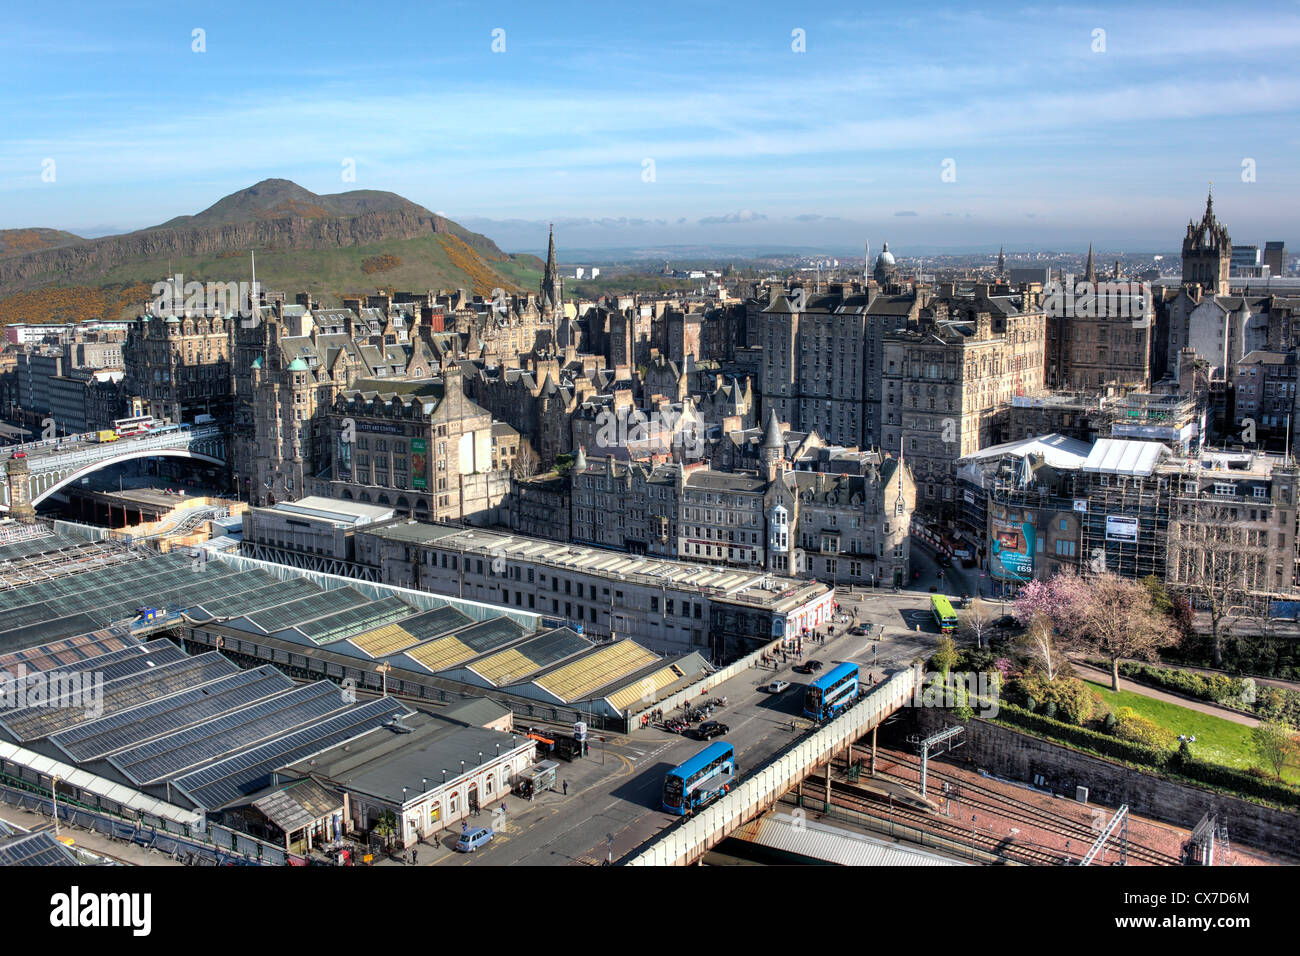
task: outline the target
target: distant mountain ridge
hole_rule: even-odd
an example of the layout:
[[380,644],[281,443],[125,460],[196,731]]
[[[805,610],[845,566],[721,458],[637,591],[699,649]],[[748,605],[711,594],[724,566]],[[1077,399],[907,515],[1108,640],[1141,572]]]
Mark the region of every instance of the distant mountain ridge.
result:
[[[286,179],[269,179],[227,196],[196,215],[177,217],[162,224],[126,234],[87,239],[54,230],[9,230],[0,236],[0,298],[48,285],[93,285],[126,279],[158,279],[167,271],[168,261],[243,256],[249,251],[282,252],[345,249],[427,237],[455,237],[471,249],[473,262],[457,252],[449,278],[462,274],[464,287],[479,289],[499,278],[503,288],[514,284],[493,268],[493,263],[509,262],[509,258],[489,239],[396,194],[368,189],[320,196]],[[297,258],[303,264],[302,287],[310,285],[310,256]],[[358,289],[374,285],[358,269],[356,282]],[[281,280],[292,283],[298,276],[284,275]]]

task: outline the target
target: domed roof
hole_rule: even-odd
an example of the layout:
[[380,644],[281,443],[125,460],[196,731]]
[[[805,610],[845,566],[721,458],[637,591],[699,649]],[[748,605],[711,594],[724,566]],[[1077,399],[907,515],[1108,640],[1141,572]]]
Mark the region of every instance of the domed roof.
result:
[[300,358],[296,358],[288,365],[288,371],[307,371],[308,367],[304,361]]
[[895,265],[895,257],[889,250],[888,243],[885,242],[878,257],[877,266],[891,266]]

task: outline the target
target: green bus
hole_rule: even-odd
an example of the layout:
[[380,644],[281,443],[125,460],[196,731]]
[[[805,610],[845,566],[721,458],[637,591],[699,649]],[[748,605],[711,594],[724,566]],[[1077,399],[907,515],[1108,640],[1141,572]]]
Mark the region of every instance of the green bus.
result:
[[947,634],[954,632],[957,626],[957,616],[947,597],[943,595],[936,594],[931,597],[932,612],[941,632]]

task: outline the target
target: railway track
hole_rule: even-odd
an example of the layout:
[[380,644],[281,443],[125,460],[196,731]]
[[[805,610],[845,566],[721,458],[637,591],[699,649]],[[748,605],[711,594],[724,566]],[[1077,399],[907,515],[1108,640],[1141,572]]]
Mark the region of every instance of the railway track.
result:
[[[1020,823],[1054,831],[1086,848],[1096,840],[1098,833],[1092,826],[1063,813],[1022,803],[1009,803],[1007,796],[991,788],[976,784],[940,769],[932,762],[928,770],[928,776],[955,788],[961,796],[955,797],[965,805]],[[1127,856],[1148,864],[1161,866],[1178,865],[1180,861],[1175,857],[1129,840]],[[920,771],[920,759],[893,752],[887,752],[882,756],[914,773],[916,777],[903,777],[881,769],[878,761],[877,774],[893,778],[911,787],[915,787]]]
[[[1061,853],[1024,842],[1013,842],[986,832],[982,833],[949,821],[946,817],[939,817],[895,802],[891,808],[891,818],[902,824],[936,835],[949,838],[955,843],[1028,865],[1060,865]],[[851,784],[833,783],[831,804],[879,818],[879,812],[885,804],[878,795],[859,790]],[[807,798],[824,800],[825,784],[808,777],[804,782],[804,793]]]

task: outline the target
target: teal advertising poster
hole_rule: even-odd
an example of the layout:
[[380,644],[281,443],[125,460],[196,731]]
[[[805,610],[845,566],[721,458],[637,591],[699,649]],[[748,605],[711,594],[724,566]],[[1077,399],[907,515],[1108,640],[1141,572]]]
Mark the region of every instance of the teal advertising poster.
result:
[[1031,522],[1017,524],[995,519],[993,523],[994,537],[991,550],[995,564],[993,571],[1002,577],[1024,580],[1032,579],[1034,555],[1036,548],[1036,530]]

